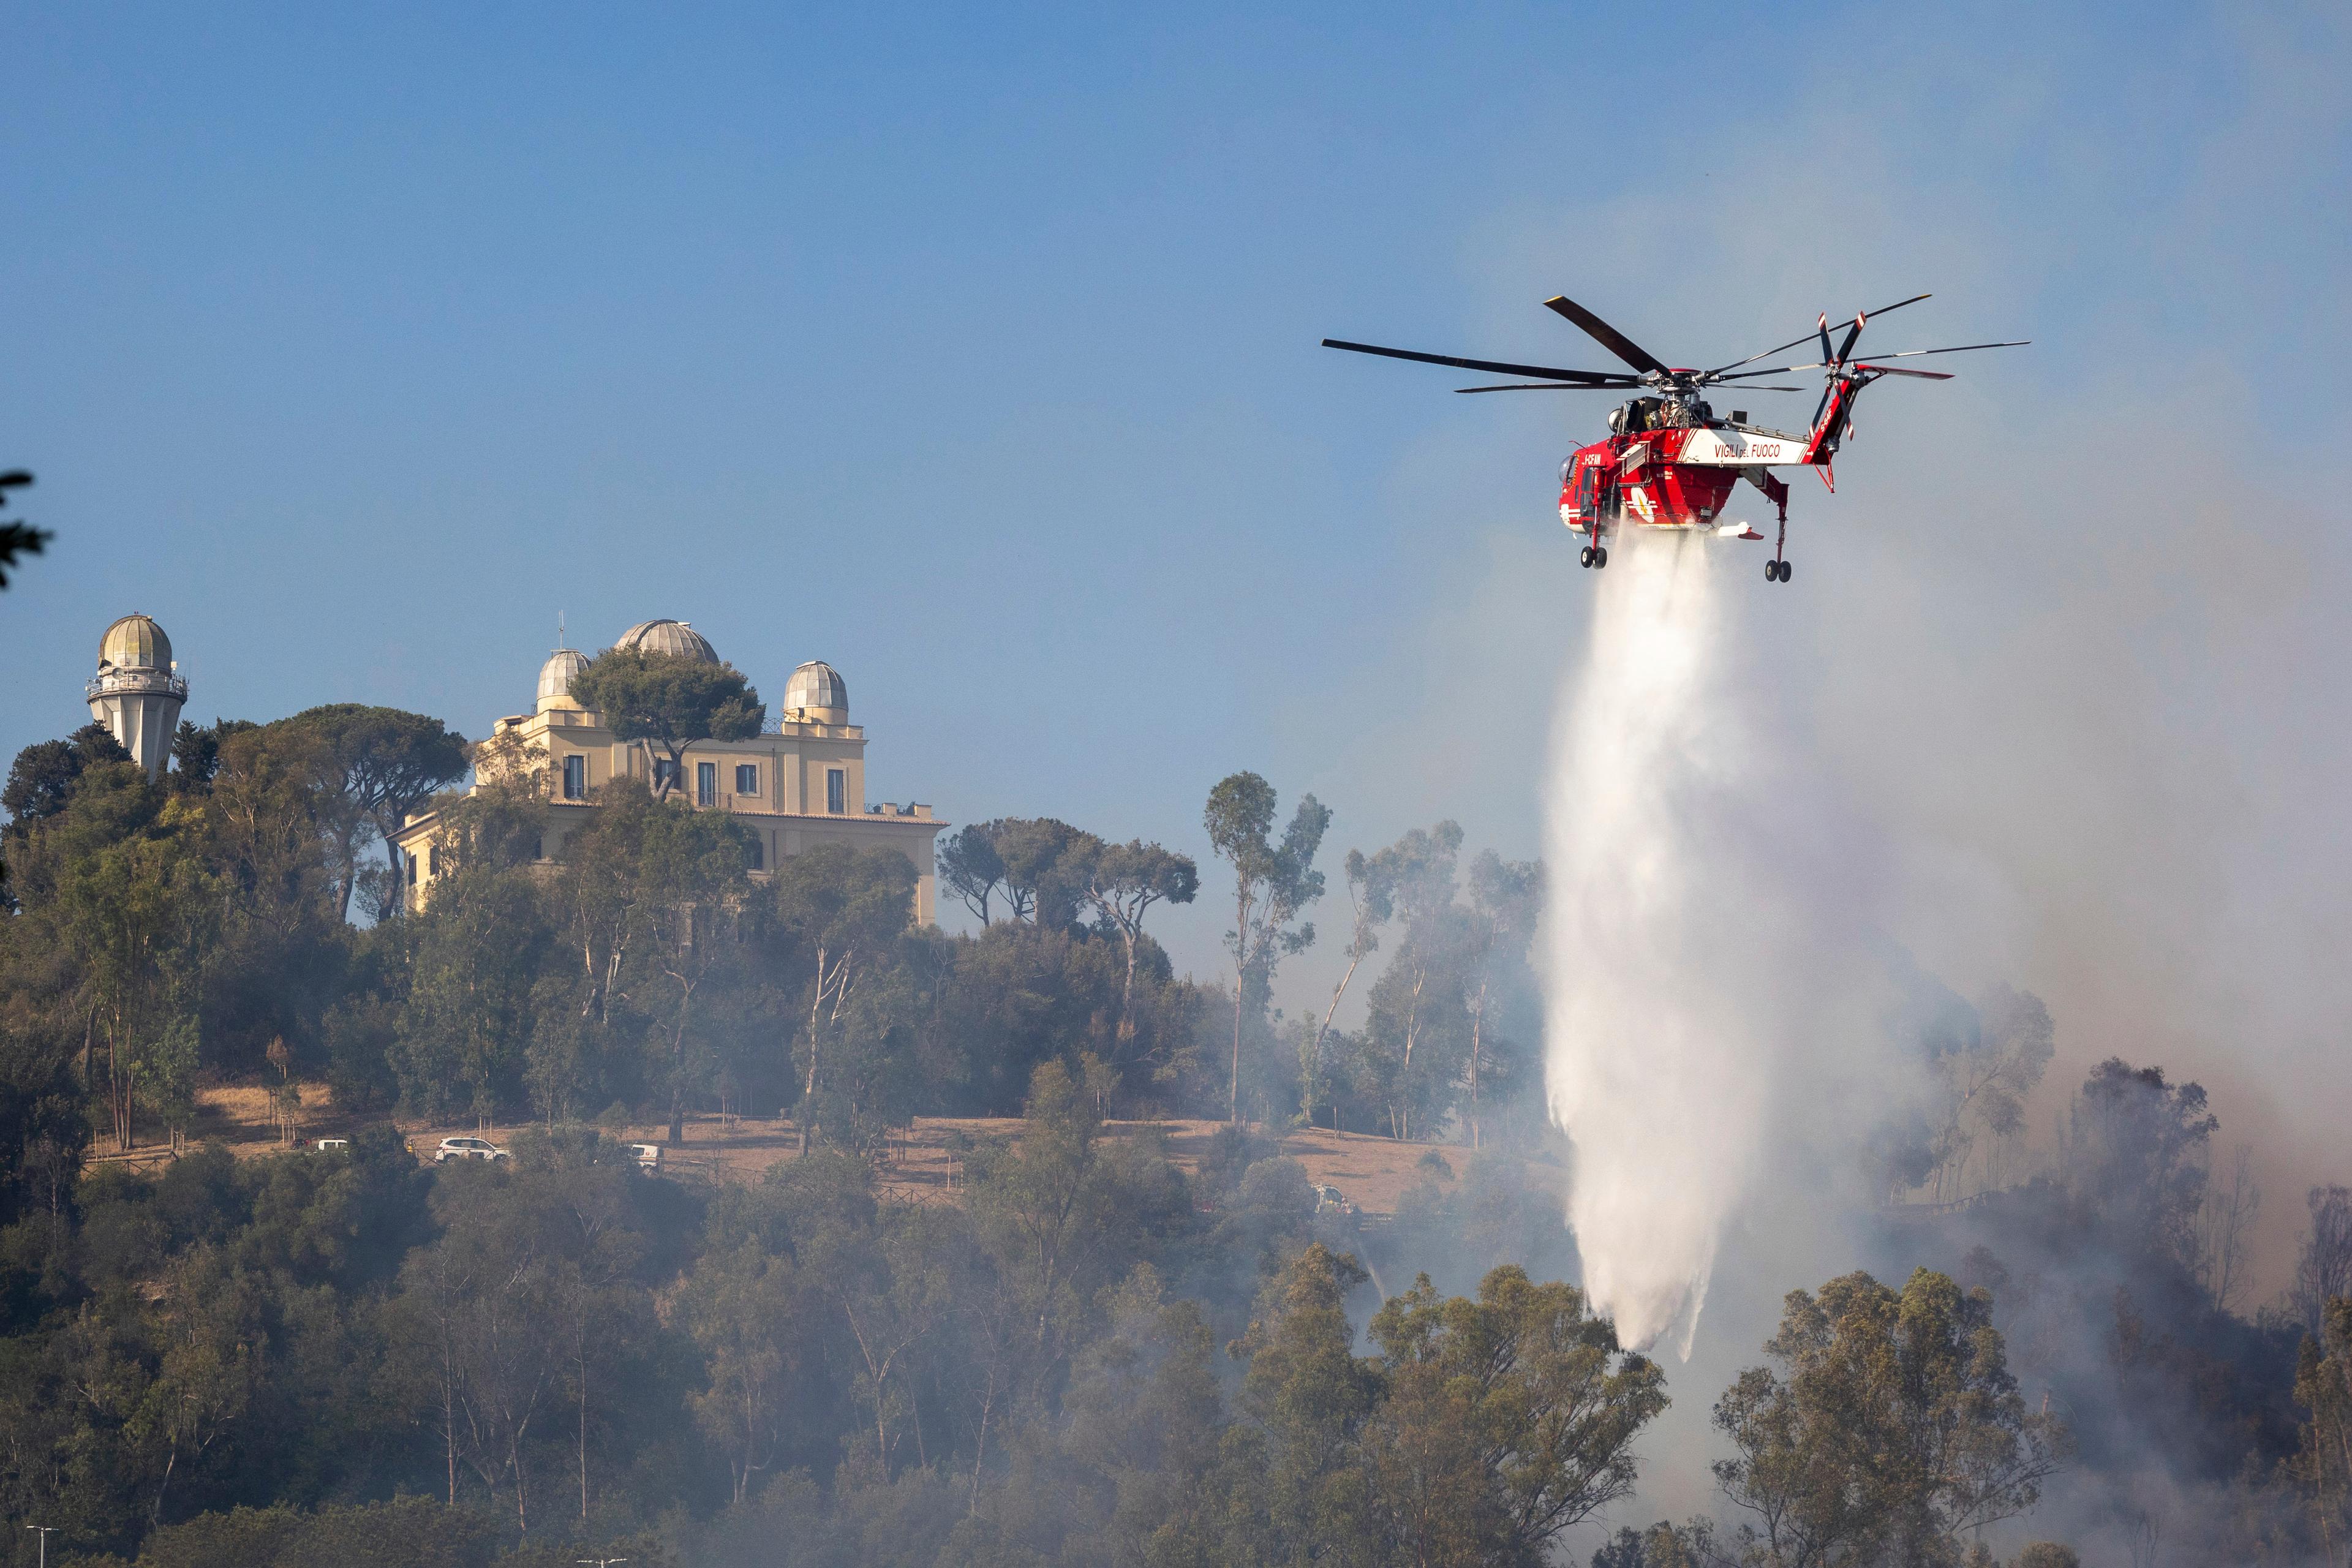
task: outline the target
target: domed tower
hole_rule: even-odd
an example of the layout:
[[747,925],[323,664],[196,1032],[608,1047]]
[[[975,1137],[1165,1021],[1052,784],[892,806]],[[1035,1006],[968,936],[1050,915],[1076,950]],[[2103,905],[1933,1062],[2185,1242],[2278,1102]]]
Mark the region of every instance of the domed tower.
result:
[[634,626],[622,635],[614,646],[619,648],[634,648],[678,656],[704,663],[718,664],[720,660],[710,642],[690,627],[689,623],[667,619],[657,619]]
[[178,675],[168,637],[157,623],[143,614],[131,614],[114,622],[102,637],[97,672],[85,689],[93,720],[107,726],[152,779],[158,777],[166,763],[187,693],[186,681]]
[[845,682],[832,667],[822,661],[808,661],[796,668],[787,684],[782,716],[786,722],[810,722],[844,727],[849,721]]
[[572,679],[588,667],[589,659],[578,650],[559,647],[544,664],[539,675],[536,710],[543,714],[552,709],[579,710],[582,705],[570,695]]

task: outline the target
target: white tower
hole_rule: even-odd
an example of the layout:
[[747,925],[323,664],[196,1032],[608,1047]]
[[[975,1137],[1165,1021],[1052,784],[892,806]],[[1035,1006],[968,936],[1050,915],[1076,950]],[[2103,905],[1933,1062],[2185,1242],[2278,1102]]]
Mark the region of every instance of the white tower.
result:
[[102,638],[97,672],[85,689],[93,720],[107,726],[152,780],[160,775],[169,756],[187,690],[186,681],[178,675],[168,637],[152,618],[137,613],[113,622]]

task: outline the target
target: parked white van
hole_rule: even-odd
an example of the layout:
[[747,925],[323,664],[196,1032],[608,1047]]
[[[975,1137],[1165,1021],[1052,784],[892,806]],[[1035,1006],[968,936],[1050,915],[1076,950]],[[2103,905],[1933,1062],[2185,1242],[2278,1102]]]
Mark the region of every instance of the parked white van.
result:
[[655,1143],[633,1143],[625,1146],[641,1170],[658,1172],[661,1161],[661,1146]]

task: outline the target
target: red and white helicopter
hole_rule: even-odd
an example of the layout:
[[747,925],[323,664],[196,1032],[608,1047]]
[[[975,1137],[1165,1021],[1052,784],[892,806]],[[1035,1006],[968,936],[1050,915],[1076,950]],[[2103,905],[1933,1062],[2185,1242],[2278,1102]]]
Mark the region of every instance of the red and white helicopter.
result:
[[[1589,334],[1637,374],[1591,372],[1446,356],[1328,339],[1326,347],[1533,380],[1456,389],[1461,393],[1592,389],[1648,391],[1612,411],[1608,438],[1577,450],[1562,466],[1559,512],[1565,525],[1587,536],[1580,560],[1585,567],[1606,567],[1606,537],[1629,525],[1759,540],[1764,536],[1741,521],[1719,521],[1735,484],[1745,477],[1779,509],[1780,531],[1767,580],[1787,582],[1790,569],[1786,554],[1788,485],[1769,471],[1775,466],[1812,466],[1833,491],[1832,459],[1851,429],[1853,408],[1861,390],[1884,375],[1952,380],[1946,374],[1891,366],[1885,360],[2022,345],[2027,340],[1854,357],[1853,350],[1868,320],[1931,297],[1923,293],[1874,311],[1859,312],[1834,350],[1824,313],[1812,333],[1710,371],[1668,366],[1585,308],[1561,296],[1546,301],[1546,306]],[[1748,423],[1745,410],[1718,420],[1701,393],[1711,387],[1790,393],[1803,387],[1758,385],[1755,379],[1813,369],[1824,370],[1826,384],[1808,433],[1794,434]],[[1756,361],[1816,340],[1822,361],[1752,370]]]

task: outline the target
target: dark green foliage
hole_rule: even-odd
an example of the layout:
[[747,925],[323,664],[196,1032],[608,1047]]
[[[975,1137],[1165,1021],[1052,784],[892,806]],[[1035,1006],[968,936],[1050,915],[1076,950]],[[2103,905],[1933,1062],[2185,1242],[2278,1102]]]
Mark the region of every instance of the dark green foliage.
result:
[[275,1568],[486,1568],[498,1555],[499,1536],[495,1521],[474,1510],[450,1508],[414,1496],[384,1503],[334,1507],[306,1513],[280,1506],[198,1516],[186,1523],[157,1530],[142,1543],[136,1568],[248,1568],[264,1563]]
[[[10,574],[24,558],[40,554],[54,536],[51,532],[19,521],[0,522],[0,588],[6,588]],[[26,470],[12,469],[0,473],[0,507],[14,498],[6,492],[33,484],[33,476]]]
[[759,733],[766,710],[742,675],[730,665],[710,664],[677,655],[630,648],[608,648],[571,679],[571,698],[597,713],[620,739],[660,747],[671,767],[658,792],[666,799],[682,778],[685,748],[697,739],[743,740]]
[[408,815],[423,806],[439,788],[463,776],[469,764],[467,742],[438,720],[404,710],[352,703],[336,703],[307,710],[284,721],[318,738],[327,760],[337,807],[330,814],[336,845],[337,914],[347,914],[360,869],[360,854],[371,840],[384,844],[395,878],[401,869],[392,839]]

